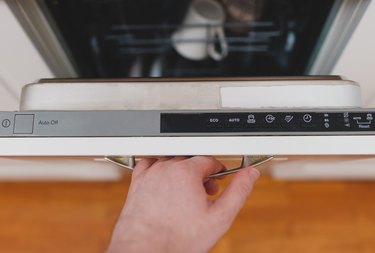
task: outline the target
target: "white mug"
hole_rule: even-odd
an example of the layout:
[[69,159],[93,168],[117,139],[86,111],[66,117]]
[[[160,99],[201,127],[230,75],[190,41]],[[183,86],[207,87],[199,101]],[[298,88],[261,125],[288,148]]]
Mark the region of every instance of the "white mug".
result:
[[[223,25],[225,18],[225,13],[221,5],[214,0],[195,0],[190,6],[186,16],[182,25],[172,36],[172,42],[173,46],[178,53],[184,57],[191,60],[202,60],[208,57],[218,61],[223,59],[228,53],[228,46],[223,29]],[[219,41],[219,52],[215,46],[215,41]]]

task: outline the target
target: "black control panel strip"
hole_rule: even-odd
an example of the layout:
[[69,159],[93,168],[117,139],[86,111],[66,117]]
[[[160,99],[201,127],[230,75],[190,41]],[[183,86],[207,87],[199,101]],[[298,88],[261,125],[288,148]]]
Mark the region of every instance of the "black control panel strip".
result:
[[375,112],[370,111],[346,112],[271,112],[252,112],[208,113],[161,113],[161,133],[209,133],[213,132],[220,133],[225,133],[234,132],[241,133],[280,132],[278,133],[291,132],[362,132],[375,131],[375,126],[374,122]]

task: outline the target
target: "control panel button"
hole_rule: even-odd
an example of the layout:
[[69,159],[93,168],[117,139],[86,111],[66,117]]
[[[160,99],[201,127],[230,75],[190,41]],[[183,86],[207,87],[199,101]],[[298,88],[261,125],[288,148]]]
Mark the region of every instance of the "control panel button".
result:
[[312,120],[312,116],[309,114],[304,114],[303,117],[303,121],[306,123],[310,123]]
[[284,117],[284,121],[287,123],[289,123],[293,120],[294,116],[292,115],[287,115]]
[[255,124],[256,123],[256,119],[254,114],[249,114],[247,117],[247,121],[245,121],[249,124]]
[[11,125],[11,121],[8,119],[4,119],[1,124],[3,126],[1,127],[7,128]]
[[31,134],[33,133],[34,119],[34,115],[32,114],[16,114],[15,117],[14,134]]
[[267,114],[269,115],[266,115],[265,120],[267,123],[273,123],[274,122],[276,118],[271,114]]

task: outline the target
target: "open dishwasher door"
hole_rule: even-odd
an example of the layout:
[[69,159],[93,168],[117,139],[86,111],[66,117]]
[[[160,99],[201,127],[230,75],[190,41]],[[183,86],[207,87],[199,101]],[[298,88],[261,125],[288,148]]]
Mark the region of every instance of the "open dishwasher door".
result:
[[96,161],[102,161],[107,156],[126,157],[161,156],[180,155],[204,155],[224,157],[229,162],[239,160],[240,156],[263,155],[271,155],[276,158],[270,165],[275,168],[288,167],[288,160],[312,164],[334,164],[332,158],[340,162],[345,155],[345,159],[370,162],[375,152],[375,127],[373,120],[375,109],[361,109],[360,87],[353,82],[333,76],[325,77],[234,78],[140,79],[104,80],[60,79],[44,80],[25,86],[22,96],[21,112],[0,112],[0,157],[13,158],[19,157],[48,158],[85,158]]

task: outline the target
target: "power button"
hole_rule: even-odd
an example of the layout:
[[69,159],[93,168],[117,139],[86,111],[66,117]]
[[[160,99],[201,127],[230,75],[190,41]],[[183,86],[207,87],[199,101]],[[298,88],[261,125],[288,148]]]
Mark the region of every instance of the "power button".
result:
[[15,117],[14,134],[31,134],[33,133],[34,121],[34,115],[32,114],[16,114]]
[[7,128],[11,125],[11,121],[8,119],[4,119],[1,124],[3,128]]

